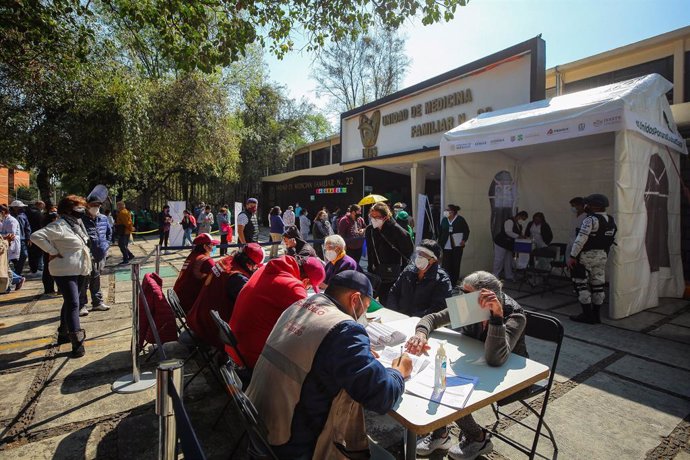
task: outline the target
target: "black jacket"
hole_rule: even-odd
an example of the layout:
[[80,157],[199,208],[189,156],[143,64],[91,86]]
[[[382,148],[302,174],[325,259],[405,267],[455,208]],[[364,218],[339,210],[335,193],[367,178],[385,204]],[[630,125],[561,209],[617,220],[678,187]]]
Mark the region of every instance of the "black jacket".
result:
[[448,308],[444,299],[451,297],[452,293],[452,284],[447,273],[436,262],[425,274],[422,280],[418,280],[418,269],[413,265],[408,265],[391,288],[385,307],[410,316],[422,316]]
[[470,230],[468,225],[465,219],[458,214],[452,224],[452,232],[451,231],[451,227],[449,219],[445,217],[442,219],[440,227],[441,227],[440,234],[438,242],[441,248],[445,248],[446,243],[451,233],[462,233],[463,235],[463,241],[467,241],[469,238]]
[[393,218],[385,221],[381,229],[375,229],[370,225],[366,227],[365,231],[368,259],[368,271],[371,273],[376,273],[376,267],[380,264],[399,264],[403,267],[409,263],[414,247],[408,232],[398,225]]
[[[553,239],[553,234],[549,224],[544,221],[541,225],[541,235],[543,240],[547,245],[550,244]],[[530,221],[526,227],[525,236],[529,239],[531,236],[531,229],[534,221]]]

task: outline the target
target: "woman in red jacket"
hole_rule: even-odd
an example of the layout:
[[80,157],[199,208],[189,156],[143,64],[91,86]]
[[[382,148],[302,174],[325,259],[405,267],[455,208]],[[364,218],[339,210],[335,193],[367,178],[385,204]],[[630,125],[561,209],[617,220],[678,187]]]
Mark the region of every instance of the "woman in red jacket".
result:
[[211,253],[214,245],[220,244],[220,240],[215,240],[207,233],[203,233],[196,237],[193,242],[194,247],[184,263],[173,288],[179,299],[181,305],[185,312],[188,312],[192,307],[201,289],[205,276],[210,273],[215,263],[211,257]]
[[264,253],[261,247],[256,243],[250,243],[240,251],[222,258],[214,266],[206,277],[200,292],[192,308],[187,315],[187,324],[197,337],[220,350],[223,350],[223,344],[219,337],[218,329],[210,314],[210,310],[216,310],[224,321],[229,322],[238,294],[248,281],[254,272],[260,267],[264,257]]

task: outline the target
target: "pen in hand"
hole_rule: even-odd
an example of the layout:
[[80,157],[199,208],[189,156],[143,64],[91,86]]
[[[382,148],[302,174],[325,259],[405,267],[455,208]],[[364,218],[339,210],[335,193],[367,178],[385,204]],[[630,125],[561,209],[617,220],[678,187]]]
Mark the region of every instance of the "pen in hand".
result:
[[400,356],[398,360],[398,367],[400,364],[402,359],[403,351],[403,347],[401,344],[400,351]]

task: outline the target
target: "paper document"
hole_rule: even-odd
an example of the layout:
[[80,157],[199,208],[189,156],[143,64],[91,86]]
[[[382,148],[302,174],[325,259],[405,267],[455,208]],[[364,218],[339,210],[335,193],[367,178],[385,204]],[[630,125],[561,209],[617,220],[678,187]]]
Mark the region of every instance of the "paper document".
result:
[[455,329],[490,319],[490,310],[481,308],[478,300],[479,296],[479,291],[469,293],[448,298],[446,300],[451,322],[451,327]]
[[371,322],[366,326],[366,330],[369,336],[372,346],[376,347],[393,346],[404,343],[407,337],[405,334],[384,324],[376,322]]
[[454,233],[451,235],[453,239],[453,247],[460,247],[463,240],[464,234],[465,233]]
[[443,390],[434,389],[434,366],[428,366],[414,379],[405,383],[405,391],[411,394],[436,402],[440,404],[458,409],[464,408],[473,390],[478,382],[478,377],[464,376],[454,375],[449,367],[446,379],[446,388]]
[[[392,367],[392,363],[397,361],[401,355],[399,347],[398,348],[392,347],[387,347],[378,354],[380,355],[378,359],[385,367]],[[412,360],[413,367],[410,379],[414,378],[418,374],[424,370],[430,364],[430,360],[425,357],[412,355],[408,354],[408,355]]]

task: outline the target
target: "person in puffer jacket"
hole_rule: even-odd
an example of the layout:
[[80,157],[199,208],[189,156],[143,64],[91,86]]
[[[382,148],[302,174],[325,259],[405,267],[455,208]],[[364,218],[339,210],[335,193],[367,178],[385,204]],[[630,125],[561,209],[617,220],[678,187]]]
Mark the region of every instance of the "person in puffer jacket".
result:
[[86,307],[87,303],[87,289],[91,294],[92,307],[91,311],[106,311],[111,308],[104,303],[101,288],[100,274],[105,266],[107,254],[112,236],[112,230],[105,215],[100,214],[99,210],[102,203],[95,197],[88,197],[87,212],[83,215],[81,219],[89,237],[89,248],[91,252],[92,260],[92,269],[91,274],[83,279],[80,288],[80,316],[86,316],[89,312]]
[[88,234],[81,220],[86,208],[86,202],[84,198],[76,195],[68,195],[59,202],[57,210],[60,218],[41,229],[31,234],[31,242],[37,245],[44,251],[49,254],[49,270],[63,296],[64,302],[61,310],[60,323],[58,330],[58,344],[72,342],[72,356],[76,358],[84,356],[85,350],[83,345],[85,338],[85,331],[80,327],[79,312],[79,288],[84,277],[89,275],[92,268]]

